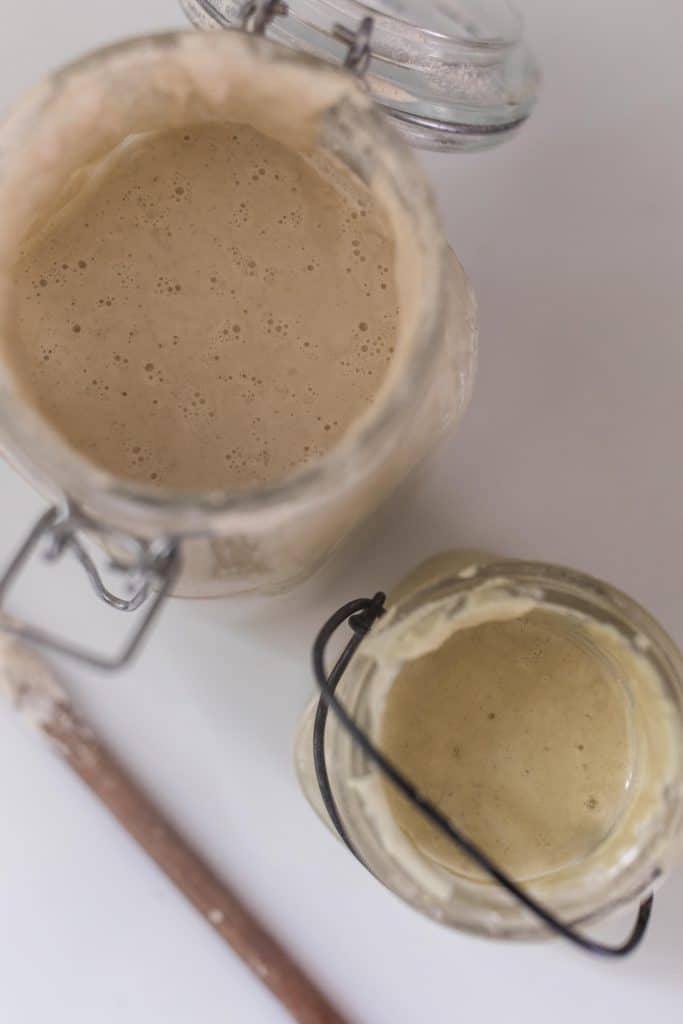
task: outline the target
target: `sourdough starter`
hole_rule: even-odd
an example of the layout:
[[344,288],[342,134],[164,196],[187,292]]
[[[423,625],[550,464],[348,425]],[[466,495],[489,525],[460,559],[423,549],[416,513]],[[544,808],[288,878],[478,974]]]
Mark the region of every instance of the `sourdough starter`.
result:
[[[628,699],[613,666],[579,630],[560,615],[534,610],[516,619],[485,623],[455,633],[436,650],[404,665],[388,696],[382,726],[382,745],[390,757],[442,811],[489,855],[517,878],[526,879],[547,875],[582,861],[606,839],[624,809],[634,761]],[[455,873],[479,876],[470,859],[387,784],[386,795],[397,823],[423,853]]]
[[314,156],[305,156],[248,126],[225,123],[200,125],[135,137],[84,178],[74,197],[28,239],[16,269],[18,329],[7,354],[14,372],[33,405],[77,451],[117,476],[184,491],[247,487],[283,477],[329,450],[373,400],[393,353],[397,330],[397,303],[393,269],[394,248],[385,215],[348,173]]

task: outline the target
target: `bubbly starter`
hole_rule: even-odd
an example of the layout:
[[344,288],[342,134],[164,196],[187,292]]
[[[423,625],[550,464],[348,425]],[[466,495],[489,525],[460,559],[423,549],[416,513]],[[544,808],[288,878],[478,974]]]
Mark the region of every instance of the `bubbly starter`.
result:
[[394,350],[398,313],[393,271],[394,250],[385,216],[348,173],[297,152],[247,126],[222,124],[194,126],[131,139],[94,172],[87,174],[69,202],[30,236],[16,269],[18,331],[6,355],[29,400],[74,449],[117,476],[183,491],[249,487],[282,477],[328,450],[373,401]]

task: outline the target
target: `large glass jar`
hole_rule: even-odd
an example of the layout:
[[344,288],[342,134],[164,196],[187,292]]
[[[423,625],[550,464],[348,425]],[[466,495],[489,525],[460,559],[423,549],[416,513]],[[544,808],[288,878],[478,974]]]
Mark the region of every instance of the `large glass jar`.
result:
[[[346,710],[380,748],[384,744],[384,717],[390,695],[403,668],[437,649],[458,632],[490,623],[502,625],[532,612],[561,625],[563,637],[581,653],[582,664],[595,664],[623,714],[629,738],[629,757],[617,810],[608,827],[581,854],[517,882],[563,921],[575,924],[601,919],[651,892],[667,873],[679,845],[683,811],[683,659],[672,640],[639,605],[610,586],[580,573],[545,564],[505,561],[475,553],[454,553],[429,561],[405,581],[389,601],[389,611],[365,637],[340,681],[336,694]],[[332,713],[325,726],[324,745],[327,775],[338,820],[358,858],[384,885],[421,912],[455,928],[501,938],[542,937],[546,926],[498,884],[465,863],[455,871],[420,846],[395,817],[388,781]],[[304,793],[325,824],[332,826],[314,766],[314,730],[318,701],[313,702],[303,717],[296,746],[296,766]],[[547,772],[556,748],[540,740],[534,747]],[[524,705],[514,706],[515,729],[530,729]],[[425,729],[417,693],[412,729]],[[492,740],[486,759],[504,756],[506,749]],[[467,719],[466,743],[478,734],[476,717]],[[576,777],[581,775],[582,745],[575,751]],[[566,693],[572,681],[565,673],[559,681]],[[553,715],[564,705],[554,696]],[[481,795],[488,782],[474,782]],[[547,686],[547,676],[539,676],[539,685]],[[533,818],[533,830],[544,824]],[[595,709],[581,706],[581,714]]]
[[[45,79],[20,101],[0,128],[0,335],[4,347],[12,343],[12,269],[24,236],[58,203],[84,165],[98,163],[137,134],[177,125],[219,120],[250,124],[289,145],[341,164],[383,207],[395,237],[395,276],[401,318],[391,368],[374,402],[328,453],[284,479],[251,489],[181,494],[124,481],[102,470],[66,444],[26,400],[4,359],[0,358],[0,450],[53,504],[30,533],[0,584],[0,602],[32,550],[47,536],[54,556],[69,548],[76,553],[100,596],[116,608],[131,610],[147,604],[147,615],[129,647],[118,659],[87,658],[112,668],[130,656],[164,596],[219,596],[245,592],[270,593],[289,588],[312,573],[463,413],[470,397],[476,364],[477,328],[475,301],[460,264],[445,242],[429,185],[407,142],[444,151],[485,148],[514,134],[530,113],[539,83],[536,65],[521,37],[521,24],[504,0],[473,0],[432,10],[414,2],[361,4],[353,0],[251,0],[181,0],[195,25],[222,31],[173,33],[135,39],[91,53]],[[105,586],[88,540],[109,553],[114,568],[127,576],[126,593]],[[14,631],[63,651],[74,649],[39,629],[14,622]]]
[[[215,119],[279,117],[272,97],[286,71],[291,105],[299,98],[303,110],[317,96],[317,148],[345,164],[385,205],[404,242],[397,243],[396,272],[401,301],[408,312],[399,331],[394,368],[376,402],[327,455],[287,479],[243,492],[173,494],[116,479],[67,446],[25,400],[6,364],[0,364],[0,442],[11,461],[53,501],[67,500],[97,526],[148,541],[168,537],[179,543],[182,568],[173,590],[181,595],[208,596],[247,591],[277,591],[307,577],[463,412],[471,393],[476,353],[475,303],[461,268],[446,245],[426,180],[413,155],[351,75],[242,32],[187,33],[132,40],[87,56],[47,79],[22,101],[0,130],[0,218],[4,226],[0,252],[0,315],[5,345],[11,345],[11,267],[22,239],[41,210],[54,203],[74,171],[114,149],[133,134],[170,125]],[[231,94],[227,96],[220,69],[230,69]]]

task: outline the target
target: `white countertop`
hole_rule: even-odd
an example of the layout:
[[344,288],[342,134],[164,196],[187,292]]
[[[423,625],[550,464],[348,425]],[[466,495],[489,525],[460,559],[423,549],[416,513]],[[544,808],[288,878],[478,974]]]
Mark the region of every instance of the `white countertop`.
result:
[[[421,918],[374,882],[321,826],[299,794],[291,765],[291,743],[297,719],[311,691],[307,651],[321,619],[345,600],[390,585],[424,557],[449,546],[473,546],[571,564],[617,583],[653,611],[679,642],[683,642],[682,470],[683,408],[683,284],[681,280],[681,190],[683,102],[680,6],[677,0],[659,0],[655,8],[612,0],[525,0],[529,34],[543,62],[546,82],[537,113],[516,140],[499,150],[470,157],[426,156],[452,242],[470,274],[481,304],[481,371],[471,408],[456,438],[390,502],[336,564],[295,594],[267,602],[176,602],[168,607],[134,668],[114,677],[63,666],[71,690],[114,749],[176,823],[291,949],[354,1022],[385,1024],[520,1021],[531,1024],[679,1022],[683,1014],[683,870],[673,877],[657,901],[645,947],[626,963],[595,962],[559,943],[529,946],[495,944],[462,936]],[[86,791],[3,706],[0,712],[0,1019],[5,1024],[186,1024],[190,1021],[276,1024],[285,1014]],[[7,4],[0,36],[0,105],[48,69],[88,48],[138,31],[182,24],[173,0],[108,3],[74,0],[66,4]],[[53,569],[25,586],[18,607],[45,622],[70,613],[86,636],[97,635],[95,602],[79,574]],[[0,559],[8,556],[42,505],[6,466],[0,466],[1,512]]]

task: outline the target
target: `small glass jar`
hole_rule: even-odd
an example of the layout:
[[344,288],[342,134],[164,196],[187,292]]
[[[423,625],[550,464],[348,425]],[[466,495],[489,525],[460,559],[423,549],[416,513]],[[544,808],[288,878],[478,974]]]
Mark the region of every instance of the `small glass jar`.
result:
[[[0,328],[5,344],[11,344],[12,268],[22,241],[80,168],[103,158],[136,133],[216,119],[252,121],[254,111],[278,125],[282,74],[289,71],[289,110],[296,94],[305,109],[317,106],[314,149],[342,164],[380,201],[396,233],[395,271],[402,319],[391,367],[376,400],[331,451],[287,478],[247,490],[178,494],[116,478],[71,449],[30,405],[0,358],[0,450],[55,506],[34,529],[0,585],[0,599],[43,534],[51,536],[54,550],[75,549],[101,596],[118,608],[138,607],[151,592],[197,597],[280,592],[307,578],[464,413],[471,393],[476,363],[477,327],[475,302],[462,268],[446,243],[428,183],[412,151],[384,114],[388,113],[412,140],[429,147],[454,149],[488,145],[515,132],[529,113],[538,83],[535,65],[505,18],[500,32],[479,30],[472,11],[450,39],[440,24],[423,33],[418,24],[381,3],[371,8],[375,17],[339,26],[329,16],[367,13],[368,5],[351,2],[329,11],[326,0],[288,6],[262,0],[249,4],[184,0],[183,7],[196,24],[230,31],[171,33],[134,39],[87,55],[41,82],[17,106],[0,128]],[[86,534],[110,552],[115,567],[130,576],[131,599],[108,593],[82,543]],[[399,73],[401,53],[417,100],[391,79],[378,91],[383,67]],[[242,68],[238,89],[221,80],[221,69]],[[172,61],[186,73],[166,84],[166,70]],[[472,3],[482,17],[505,3]],[[417,63],[404,48],[429,44]],[[279,123],[280,137],[288,136],[289,124]],[[263,38],[266,27],[279,42]],[[32,640],[47,638],[23,629]],[[64,155],[65,139],[74,150]]]
[[[644,896],[667,873],[677,848],[683,819],[683,660],[674,643],[644,609],[610,586],[574,571],[545,564],[501,560],[485,555],[455,553],[431,560],[409,577],[391,598],[388,611],[361,643],[335,693],[350,715],[380,748],[384,712],[391,689],[403,665],[438,647],[458,630],[503,621],[535,611],[549,613],[567,623],[568,635],[598,665],[623,699],[631,739],[629,777],[618,813],[608,832],[583,856],[540,876],[522,880],[526,889],[566,923],[596,921]],[[495,882],[480,874],[450,870],[425,853],[398,825],[387,797],[387,782],[334,715],[330,714],[325,731],[325,762],[336,809],[352,847],[369,870],[392,891],[421,912],[452,927],[497,938],[530,938],[548,935],[544,925]],[[324,822],[331,828],[314,769],[313,742],[316,700],[303,717],[296,745],[296,766],[303,791]]]

